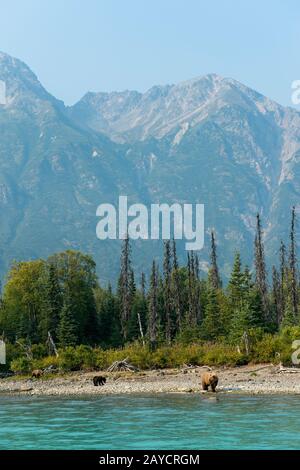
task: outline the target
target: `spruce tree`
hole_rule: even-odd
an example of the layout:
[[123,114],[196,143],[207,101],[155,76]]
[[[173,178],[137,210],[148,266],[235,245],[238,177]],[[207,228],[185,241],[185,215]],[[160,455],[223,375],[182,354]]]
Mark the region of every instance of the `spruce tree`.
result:
[[294,312],[293,297],[292,292],[289,292],[287,296],[284,313],[283,319],[281,325],[282,328],[286,327],[295,326],[296,324],[296,318]]
[[195,317],[193,295],[193,276],[192,261],[190,253],[188,252],[187,258],[188,282],[188,318],[187,318],[189,326],[195,326],[195,322],[194,321]]
[[110,282],[107,289],[102,289],[98,286],[95,293],[97,310],[99,327],[99,340],[102,347],[118,347],[122,345],[122,336],[118,301],[117,296],[114,295]]
[[171,253],[170,242],[168,239],[164,244],[164,261],[163,265],[164,277],[164,303],[166,323],[165,327],[166,329],[166,339],[169,345],[171,343],[173,331],[172,312],[172,302],[171,279]]
[[292,209],[291,225],[290,234],[290,242],[289,265],[290,274],[289,278],[290,284],[290,289],[289,289],[291,297],[291,306],[293,314],[296,320],[298,312],[298,295],[297,288],[298,290],[297,271],[297,264],[296,245],[296,241],[295,226],[296,218],[295,205]]
[[238,308],[236,307],[241,306],[244,300],[244,295],[245,285],[244,287],[245,279],[245,273],[242,272],[240,254],[237,252],[234,259],[233,269],[231,275],[228,285],[228,289],[229,301],[233,308]]
[[249,328],[264,328],[264,314],[262,302],[260,294],[254,285],[252,286],[247,295],[246,302],[247,307],[248,317]]
[[86,297],[88,304],[87,314],[83,332],[83,342],[95,346],[99,340],[100,330],[99,321],[95,301],[94,292],[90,292]]
[[217,261],[217,252],[216,248],[215,235],[213,231],[211,231],[211,248],[210,259],[211,263],[210,272],[210,276],[213,288],[217,289],[221,288],[222,285],[221,280],[219,275],[219,271]]
[[54,341],[57,339],[57,331],[60,319],[60,315],[62,308],[62,293],[56,268],[54,264],[50,262],[48,270],[47,295],[47,300],[46,298],[47,306],[47,334],[49,330]]
[[262,239],[262,232],[260,218],[259,214],[257,214],[257,218],[255,242],[255,284],[257,289],[261,296],[264,314],[265,320],[267,322],[270,320],[269,315],[268,294],[267,275],[265,261],[263,240]]
[[[96,265],[93,259],[88,255],[72,250],[67,250],[66,252],[55,254],[49,258],[48,263],[52,263],[55,267],[59,280],[63,295],[62,304],[70,302],[73,316],[77,325],[78,343],[84,343],[89,342],[89,331],[94,336],[93,332],[95,325],[95,306],[94,291],[97,285]],[[93,344],[96,338],[91,338]]]
[[133,286],[133,272],[131,266],[131,252],[129,239],[128,234],[124,240],[122,249],[121,254],[121,266],[119,279],[118,292],[120,307],[121,325],[123,337],[126,342],[127,337],[128,323],[131,313],[132,302]]
[[222,332],[222,327],[220,317],[220,310],[217,295],[217,291],[211,282],[209,282],[207,294],[207,299],[204,319],[201,326],[201,335],[203,339],[210,341],[214,341],[219,337]]
[[77,328],[77,324],[75,320],[73,315],[70,300],[66,299],[61,312],[60,316],[60,320],[58,328],[58,334],[57,334],[60,347],[74,346],[77,344],[78,340]]
[[175,324],[176,322],[176,330],[178,331],[181,329],[183,313],[181,297],[182,293],[182,287],[180,284],[179,270],[175,240],[173,238],[172,247],[173,266],[172,287],[172,294],[176,319]]
[[142,272],[141,275],[141,284],[140,282],[141,287],[141,291],[143,299],[147,298],[146,297],[146,277],[144,272]]
[[144,335],[145,334],[147,330],[147,326],[148,306],[146,294],[146,278],[144,273],[141,274],[140,291],[140,299],[138,307],[138,312],[140,316],[141,324]]
[[148,333],[150,344],[151,350],[155,350],[157,345],[158,327],[158,288],[157,269],[155,261],[153,261],[151,275],[150,279],[149,302],[149,312],[148,329]]
[[142,326],[143,332],[146,332],[147,328],[148,305],[147,301],[146,292],[146,278],[144,273],[142,273],[141,276],[141,284],[140,282],[141,290],[141,298],[139,308],[139,312]]
[[281,322],[281,314],[280,283],[280,278],[277,270],[275,266],[273,266],[272,269],[272,300],[274,309],[275,319],[277,326],[279,326]]
[[240,342],[243,336],[248,333],[249,329],[262,326],[263,322],[263,311],[260,294],[255,286],[252,282],[252,277],[248,267],[243,270],[240,258],[240,254],[236,253],[232,272],[228,287],[228,296],[232,314],[231,317],[230,338],[236,342]]
[[199,279],[199,272],[197,272],[198,267],[197,265],[196,258],[193,251],[188,254],[188,305],[189,310],[188,319],[189,326],[194,327],[200,322],[200,302]]
[[251,314],[250,311],[249,304],[245,303],[239,306],[238,308],[234,309],[231,323],[230,334],[230,340],[237,344],[241,342],[243,335],[247,332],[250,327],[250,318]]
[[[278,286],[276,286],[277,291],[276,294],[276,300],[277,306],[276,304],[277,322],[279,327],[284,316],[285,309],[286,303],[287,278],[287,271],[288,271],[286,263],[286,249],[285,245],[281,239],[279,254],[279,260],[280,266],[279,271],[278,278],[273,279]],[[273,287],[273,298],[275,298],[274,285]]]
[[199,326],[202,320],[202,315],[201,294],[201,290],[200,275],[199,258],[197,253],[195,256],[195,265],[194,276],[195,282],[194,295],[194,299],[196,315],[196,322]]

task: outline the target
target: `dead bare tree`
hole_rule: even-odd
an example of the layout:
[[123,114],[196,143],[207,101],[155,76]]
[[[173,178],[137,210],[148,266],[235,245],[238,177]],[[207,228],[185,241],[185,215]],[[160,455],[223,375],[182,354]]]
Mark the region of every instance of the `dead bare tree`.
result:
[[137,317],[138,315],[138,320],[140,332],[143,346],[145,346],[145,343],[143,330],[141,320],[140,314],[138,311]]
[[46,345],[47,343],[48,350],[50,354],[54,352],[54,354],[57,356],[55,357],[59,357],[59,353],[58,352],[55,344],[51,334],[49,330],[48,332],[48,335]]
[[109,372],[125,371],[136,372],[139,370],[138,368],[128,362],[128,358],[123,359],[125,360],[117,361],[113,362],[113,364],[106,370]]

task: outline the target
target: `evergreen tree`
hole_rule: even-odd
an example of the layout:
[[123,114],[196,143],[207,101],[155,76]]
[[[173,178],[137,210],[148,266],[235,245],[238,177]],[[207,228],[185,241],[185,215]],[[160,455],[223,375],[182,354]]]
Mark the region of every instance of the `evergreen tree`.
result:
[[246,264],[244,271],[244,282],[245,290],[248,291],[249,291],[252,286],[253,288],[252,275],[250,271],[248,266]]
[[240,254],[236,253],[232,272],[228,287],[228,296],[232,314],[231,317],[230,338],[236,342],[240,342],[241,338],[248,333],[249,329],[262,326],[263,311],[260,294],[252,282],[252,277],[247,265],[243,271],[242,268]]
[[252,286],[247,295],[246,302],[248,314],[248,322],[250,328],[264,328],[264,317],[263,306],[260,293],[258,291],[255,286]]
[[86,320],[84,326],[82,342],[95,346],[99,340],[100,330],[94,294],[94,292],[89,292],[89,297],[87,294],[87,301],[89,306],[87,310],[87,315]]
[[143,299],[146,299],[146,277],[144,272],[142,272],[141,277],[141,284],[140,282],[141,287],[141,291]]
[[62,308],[62,301],[63,301],[61,288],[59,282],[57,270],[53,263],[49,263],[48,272],[47,288],[46,307],[46,334],[50,332],[53,339],[55,342],[57,339],[57,331],[60,319],[60,315]]
[[122,337],[120,319],[118,301],[117,297],[113,293],[111,284],[109,283],[107,289],[103,289],[98,286],[95,291],[95,298],[98,318],[99,330],[99,340],[101,345],[105,347],[119,347],[122,343],[123,338]]
[[121,255],[121,268],[120,272],[118,293],[120,305],[121,324],[123,337],[126,342],[127,336],[128,322],[131,314],[132,300],[132,291],[133,287],[132,280],[133,272],[131,266],[131,252],[128,234],[127,234],[123,244]]
[[191,327],[195,327],[200,320],[200,297],[198,277],[199,277],[199,273],[197,273],[196,259],[192,250],[191,254],[188,253],[188,304],[189,313],[188,316],[188,322]]
[[293,297],[292,292],[289,292],[287,296],[284,313],[283,319],[281,325],[283,327],[295,326],[296,324],[296,318],[294,312]]
[[237,252],[235,256],[232,273],[228,285],[228,292],[230,304],[235,308],[241,306],[244,301],[245,281],[245,277],[246,277],[244,272],[242,272],[240,254]]
[[61,347],[74,346],[78,343],[78,337],[77,330],[78,326],[75,320],[73,315],[70,301],[66,299],[61,312],[59,325],[58,328],[58,332],[57,336],[58,336],[59,343]]
[[141,281],[140,286],[141,284],[141,295],[139,307],[139,311],[141,322],[142,327],[144,334],[147,330],[147,326],[148,306],[146,294],[146,278],[144,273],[142,271],[141,277]]
[[269,316],[268,293],[267,277],[265,261],[263,241],[262,238],[262,232],[260,218],[259,214],[257,214],[257,220],[255,242],[255,284],[257,289],[261,296],[264,314],[265,322],[270,320]]
[[298,290],[297,271],[297,267],[296,244],[296,239],[295,228],[296,216],[295,207],[293,207],[292,210],[291,224],[290,235],[290,242],[289,265],[290,274],[289,278],[290,284],[289,289],[291,297],[291,306],[294,318],[296,320],[298,312],[298,295],[297,288]]
[[69,303],[75,321],[77,326],[78,343],[86,343],[91,342],[93,345],[96,339],[94,332],[97,328],[96,319],[94,292],[97,285],[96,265],[94,261],[90,256],[74,250],[69,250],[53,255],[48,259],[47,263],[53,265],[56,271],[59,283],[62,293],[62,305]]
[[164,273],[164,303],[166,323],[165,327],[166,329],[166,339],[169,344],[171,343],[173,331],[172,312],[172,302],[171,279],[171,253],[170,242],[168,239],[164,244],[164,261],[163,265]]
[[183,312],[181,299],[182,291],[182,287],[180,284],[179,267],[178,263],[176,247],[176,243],[173,238],[172,246],[173,264],[172,289],[172,293],[176,318],[176,330],[179,331],[181,327],[182,323]]
[[209,282],[207,294],[207,300],[204,319],[201,328],[201,335],[203,339],[210,341],[214,341],[219,337],[222,332],[220,317],[220,312],[217,294],[217,291],[214,286],[211,282]]
[[193,274],[192,261],[190,253],[188,251],[188,262],[187,266],[188,274],[188,316],[187,320],[189,325],[195,326],[195,318],[193,292]]
[[129,327],[129,332],[133,339],[141,338],[142,334],[145,335],[147,328],[148,306],[146,295],[146,282],[145,275],[143,272],[141,275],[140,289],[136,292],[132,308],[133,313],[132,316],[132,320]]
[[195,262],[194,277],[195,281],[194,292],[194,299],[196,315],[196,324],[199,326],[202,320],[202,315],[201,294],[201,288],[200,277],[199,258],[197,254],[195,256]]
[[218,266],[217,261],[217,252],[216,247],[215,236],[213,231],[211,231],[211,251],[210,258],[211,262],[210,273],[211,282],[214,289],[218,289],[222,287],[221,279],[220,279]]
[[281,323],[282,319],[282,309],[281,290],[280,277],[278,272],[275,266],[273,266],[272,271],[272,299],[274,307],[275,318],[277,326],[279,327]]
[[248,330],[250,326],[250,318],[251,314],[250,311],[249,304],[245,303],[239,306],[239,308],[234,309],[231,323],[230,334],[230,339],[235,343],[239,344],[242,340],[243,336]]
[[280,282],[281,312],[281,317],[282,319],[285,305],[285,294],[286,276],[287,272],[286,259],[286,249],[285,245],[281,239],[280,250]]
[[133,302],[136,294],[136,289],[135,278],[133,269],[130,269],[129,278],[129,290],[130,304],[131,306]]
[[149,302],[149,313],[148,328],[148,332],[151,349],[155,350],[157,345],[158,325],[158,313],[157,315],[158,309],[158,288],[157,269],[155,261],[153,261],[152,266],[152,270],[150,279]]

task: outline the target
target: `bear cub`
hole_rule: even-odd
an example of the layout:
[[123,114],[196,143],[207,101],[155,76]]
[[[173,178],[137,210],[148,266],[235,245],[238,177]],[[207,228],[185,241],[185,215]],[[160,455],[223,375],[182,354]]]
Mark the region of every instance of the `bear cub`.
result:
[[103,386],[106,382],[106,378],[102,376],[94,376],[93,381],[94,386]]
[[39,369],[35,369],[37,370],[33,370],[32,373],[32,378],[37,378],[37,379],[41,378],[42,374],[43,376],[43,371]]

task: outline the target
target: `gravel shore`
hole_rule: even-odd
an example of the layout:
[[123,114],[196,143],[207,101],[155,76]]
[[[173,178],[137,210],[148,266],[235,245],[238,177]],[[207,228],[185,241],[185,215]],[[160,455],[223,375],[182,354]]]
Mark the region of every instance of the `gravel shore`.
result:
[[[201,374],[207,369],[199,367],[182,369],[170,369],[155,371],[148,371],[132,373],[124,372],[113,373],[103,372],[76,372],[63,375],[53,375],[37,379],[19,378],[13,377],[0,379],[0,394],[14,394],[44,396],[92,395],[121,394],[184,393],[201,393],[201,388],[200,384]],[[218,392],[229,393],[264,394],[300,394],[300,372],[288,371],[281,371],[279,366],[267,365],[255,365],[233,368],[213,368],[219,377]],[[95,387],[92,381],[93,375],[102,375],[107,377],[107,385]]]

